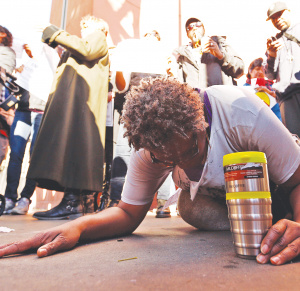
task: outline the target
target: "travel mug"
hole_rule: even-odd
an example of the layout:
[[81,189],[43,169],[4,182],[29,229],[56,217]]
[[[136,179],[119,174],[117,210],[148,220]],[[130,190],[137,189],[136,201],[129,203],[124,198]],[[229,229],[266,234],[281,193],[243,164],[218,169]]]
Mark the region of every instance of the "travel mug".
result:
[[272,225],[271,198],[267,168],[267,162],[265,154],[261,152],[239,152],[226,155],[223,158],[223,163],[225,180],[226,194],[226,200],[228,208],[228,214],[235,251],[239,257],[247,259],[255,259],[260,252],[260,245],[262,240]]

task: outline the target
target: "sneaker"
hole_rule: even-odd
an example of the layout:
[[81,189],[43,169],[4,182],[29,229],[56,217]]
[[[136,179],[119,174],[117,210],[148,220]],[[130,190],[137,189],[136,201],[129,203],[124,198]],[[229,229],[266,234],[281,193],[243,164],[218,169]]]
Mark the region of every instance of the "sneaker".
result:
[[170,211],[169,207],[163,210],[163,208],[165,204],[167,201],[168,200],[158,199],[158,204],[156,214],[156,218],[166,218],[171,217]]
[[24,197],[19,200],[18,201],[16,206],[12,209],[11,214],[14,215],[23,215],[27,214],[28,210],[29,210],[30,200]]
[[12,210],[15,206],[15,202],[12,200],[8,198],[5,198],[5,209],[3,213],[4,214],[10,214]]

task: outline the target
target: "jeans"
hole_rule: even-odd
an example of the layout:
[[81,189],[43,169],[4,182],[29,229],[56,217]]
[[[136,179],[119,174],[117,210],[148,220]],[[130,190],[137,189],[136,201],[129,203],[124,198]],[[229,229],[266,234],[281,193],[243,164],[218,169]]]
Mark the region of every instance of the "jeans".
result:
[[[7,173],[7,184],[5,192],[5,197],[10,199],[16,201],[18,196],[17,189],[18,189],[21,172],[22,164],[27,142],[31,133],[32,136],[30,154],[31,155],[42,118],[44,114],[27,111],[18,111],[17,109],[13,123],[11,127],[10,136],[10,144],[11,150],[9,163]],[[26,179],[26,183],[21,193],[21,198],[26,197],[29,201],[35,189],[37,183],[33,180],[29,179]]]

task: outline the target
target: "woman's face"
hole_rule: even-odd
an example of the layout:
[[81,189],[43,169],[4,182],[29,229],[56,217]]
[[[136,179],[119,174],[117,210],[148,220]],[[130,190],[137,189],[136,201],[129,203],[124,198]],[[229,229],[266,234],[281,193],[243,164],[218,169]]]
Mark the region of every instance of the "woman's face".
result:
[[162,162],[161,165],[168,163],[172,164],[173,163],[179,166],[180,168],[185,169],[191,168],[197,166],[201,164],[205,161],[207,145],[206,138],[206,131],[202,131],[197,134],[192,134],[194,133],[187,134],[187,137],[177,134],[173,137],[172,142],[167,145],[167,154],[158,150],[160,149],[150,150],[155,158],[156,163]]
[[255,67],[254,67],[251,73],[250,72],[251,79],[256,78],[264,78],[265,76],[264,71],[262,67],[257,67],[259,66]]

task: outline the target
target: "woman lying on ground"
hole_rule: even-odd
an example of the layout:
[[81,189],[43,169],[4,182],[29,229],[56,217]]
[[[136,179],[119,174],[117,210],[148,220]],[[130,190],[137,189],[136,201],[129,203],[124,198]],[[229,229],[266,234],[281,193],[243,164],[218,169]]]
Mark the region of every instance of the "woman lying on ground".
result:
[[[136,149],[132,155],[121,201],[118,206],[93,215],[85,216],[57,227],[42,232],[27,240],[0,246],[0,257],[30,249],[38,249],[37,253],[39,257],[47,256],[59,251],[73,248],[78,241],[97,240],[131,234],[139,225],[146,215],[155,193],[172,170],[175,184],[183,189],[179,199],[179,210],[183,219],[199,229],[212,230],[225,230],[229,228],[225,198],[224,177],[222,163],[223,155],[234,152],[245,151],[260,151],[266,153],[270,180],[289,189],[289,199],[294,221],[283,219],[278,221],[269,231],[262,243],[261,253],[257,258],[257,262],[279,265],[291,260],[299,254],[300,246],[300,149],[288,131],[268,107],[255,96],[244,88],[228,86],[213,86],[199,93],[186,84],[181,84],[176,79],[145,79],[139,87],[133,87],[128,94],[122,117],[129,142]],[[283,218],[287,213],[273,211],[274,216]],[[279,205],[279,209],[284,210],[283,205]]]

